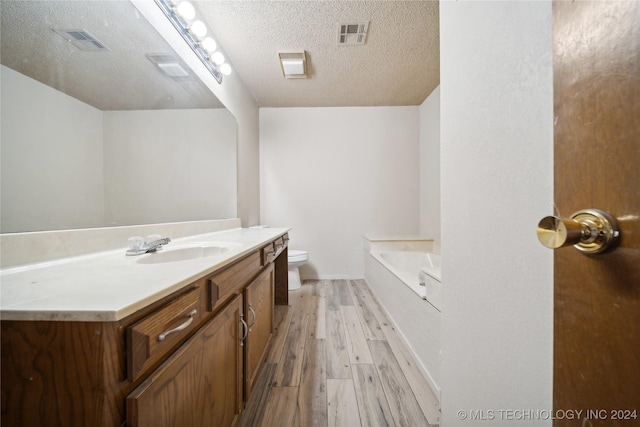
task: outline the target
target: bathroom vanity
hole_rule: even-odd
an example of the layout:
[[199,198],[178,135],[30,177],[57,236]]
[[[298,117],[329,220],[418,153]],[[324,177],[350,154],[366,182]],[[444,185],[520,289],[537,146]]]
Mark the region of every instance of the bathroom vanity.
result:
[[[230,249],[223,253],[175,262],[176,255],[165,256],[166,262],[149,254],[134,258],[111,252],[75,261],[68,265],[55,265],[3,275],[2,327],[2,425],[13,426],[237,426],[245,402],[249,397],[269,345],[274,323],[274,304],[288,304],[287,259],[288,229],[249,230],[239,229],[188,239],[182,247],[204,246],[203,239],[224,239]],[[81,280],[86,288],[97,284],[103,288],[88,290],[85,296],[77,286],[77,301],[65,301],[53,294],[31,301],[20,294],[19,281],[27,294],[47,276],[53,289],[65,294],[63,282]],[[104,301],[82,302],[89,295],[103,295]],[[128,290],[131,298],[118,294],[110,303],[110,297]]]

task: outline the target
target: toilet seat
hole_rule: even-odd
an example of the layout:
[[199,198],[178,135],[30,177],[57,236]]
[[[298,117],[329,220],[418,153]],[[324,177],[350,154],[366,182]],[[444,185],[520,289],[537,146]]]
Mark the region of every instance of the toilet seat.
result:
[[291,262],[297,262],[304,261],[308,259],[308,252],[303,250],[289,250],[288,253],[288,261]]

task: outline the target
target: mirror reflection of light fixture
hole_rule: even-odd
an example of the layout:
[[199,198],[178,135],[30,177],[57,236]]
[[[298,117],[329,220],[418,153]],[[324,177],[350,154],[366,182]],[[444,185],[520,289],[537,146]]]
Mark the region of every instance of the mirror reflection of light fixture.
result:
[[187,1],[181,1],[175,9],[175,10],[179,16],[187,21],[193,20],[196,14],[195,9],[192,4]]
[[201,20],[195,20],[197,12],[194,6],[189,1],[169,0],[155,0],[156,3],[203,63],[209,71],[219,83],[222,83],[222,76],[231,74],[232,70],[230,65],[226,62],[223,54],[217,50],[218,46],[213,38],[207,37],[208,29],[205,23]]
[[222,74],[226,75],[230,75],[232,70],[231,69],[230,65],[227,63],[225,63],[220,66],[220,70]]
[[225,63],[225,59],[223,54],[221,52],[217,51],[212,54],[211,59],[216,65],[220,66],[224,64]]
[[215,52],[217,48],[217,44],[213,38],[209,37],[205,37],[200,43],[201,47],[211,54]]
[[198,20],[198,21],[193,22],[193,23],[189,28],[189,32],[197,38],[198,40],[202,40],[206,35],[208,31],[207,27],[206,26],[203,22]]

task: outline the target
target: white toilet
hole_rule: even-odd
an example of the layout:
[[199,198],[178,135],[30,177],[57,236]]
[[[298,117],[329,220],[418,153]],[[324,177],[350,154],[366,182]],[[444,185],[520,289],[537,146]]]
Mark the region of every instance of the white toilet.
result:
[[295,290],[301,288],[301,281],[299,271],[299,267],[303,265],[307,262],[308,258],[308,252],[303,250],[293,250],[289,249],[288,252],[288,290]]

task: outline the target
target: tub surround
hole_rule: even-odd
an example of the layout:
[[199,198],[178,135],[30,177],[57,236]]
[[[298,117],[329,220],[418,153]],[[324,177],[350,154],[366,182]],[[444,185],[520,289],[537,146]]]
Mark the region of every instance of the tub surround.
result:
[[366,252],[404,251],[419,251],[440,254],[440,241],[436,239],[420,236],[387,235],[381,234],[369,233],[364,236],[364,248]]
[[[174,292],[182,287],[223,267],[259,248],[266,243],[288,232],[289,228],[248,229],[238,228],[180,238],[165,234],[173,238],[168,247],[197,242],[229,242],[233,244],[227,253],[184,261],[153,264],[138,263],[142,258],[153,254],[138,256],[125,256],[127,238],[141,231],[140,227],[121,227],[126,229],[126,237],[120,239],[118,249],[5,269],[1,273],[1,320],[117,321]],[[172,226],[156,227],[142,229],[159,234]],[[82,232],[92,234],[92,230],[75,230]],[[124,230],[118,230],[115,235],[119,237]]]

